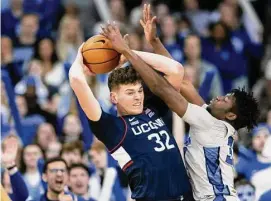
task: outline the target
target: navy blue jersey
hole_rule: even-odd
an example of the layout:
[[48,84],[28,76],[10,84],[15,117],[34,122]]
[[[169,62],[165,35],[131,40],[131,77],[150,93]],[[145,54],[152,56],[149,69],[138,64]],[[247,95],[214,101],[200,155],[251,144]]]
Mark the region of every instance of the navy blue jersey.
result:
[[148,99],[151,105],[144,109],[143,113],[136,115],[129,115],[120,117],[116,117],[106,113],[102,112],[100,120],[95,122],[89,120],[92,130],[97,138],[104,143],[115,160],[117,160],[120,166],[127,176],[132,193],[132,198],[149,201],[170,200],[176,200],[181,196],[190,192],[190,185],[182,159],[181,155],[174,138],[161,118],[168,110],[167,107],[157,97]]

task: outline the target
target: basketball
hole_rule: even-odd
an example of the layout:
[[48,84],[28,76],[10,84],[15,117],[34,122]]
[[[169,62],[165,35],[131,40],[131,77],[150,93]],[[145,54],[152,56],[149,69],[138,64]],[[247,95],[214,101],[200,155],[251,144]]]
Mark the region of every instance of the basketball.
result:
[[87,40],[83,46],[82,51],[83,58],[84,64],[88,67],[90,71],[96,74],[100,74],[107,73],[113,70],[118,65],[120,57],[120,55],[117,51],[112,48],[112,44],[111,43],[107,38],[102,35],[95,35]]

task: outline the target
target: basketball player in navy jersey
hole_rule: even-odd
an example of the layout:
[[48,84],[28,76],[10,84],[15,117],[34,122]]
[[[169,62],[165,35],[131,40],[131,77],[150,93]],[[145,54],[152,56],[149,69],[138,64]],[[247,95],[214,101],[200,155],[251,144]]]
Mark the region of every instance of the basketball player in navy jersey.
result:
[[[168,110],[167,106],[157,97],[151,96],[144,103],[144,92],[141,79],[134,69],[130,67],[120,68],[113,70],[109,76],[108,83],[110,91],[110,99],[117,107],[118,117],[105,113],[99,103],[93,94],[87,83],[85,75],[90,73],[86,66],[83,65],[81,51],[82,46],[78,49],[78,54],[69,72],[70,84],[76,95],[82,108],[87,116],[92,130],[97,138],[104,143],[110,153],[120,166],[127,176],[132,193],[132,198],[138,201],[167,201],[188,200],[192,200],[191,188],[181,155],[173,136],[161,118]],[[136,54],[155,69],[161,72],[172,86],[178,86],[183,76],[183,70],[181,65],[177,62],[166,57],[149,53],[133,51]]]
[[245,90],[235,89],[225,96],[217,97],[212,100],[209,105],[205,104],[200,96],[191,83],[185,83],[185,79],[180,83],[181,87],[181,91],[177,91],[165,79],[156,72],[126,45],[125,41],[122,37],[118,28],[115,24],[108,24],[103,30],[103,35],[111,41],[114,49],[125,56],[133,66],[133,67],[140,75],[146,84],[153,93],[158,96],[177,114],[186,122],[190,125],[190,136],[185,148],[184,157],[186,161],[186,166],[190,175],[194,198],[198,201],[238,201],[237,193],[234,187],[233,147],[233,140],[237,130],[245,127],[249,129],[253,128],[257,123],[259,111],[257,102],[251,93],[246,92]]

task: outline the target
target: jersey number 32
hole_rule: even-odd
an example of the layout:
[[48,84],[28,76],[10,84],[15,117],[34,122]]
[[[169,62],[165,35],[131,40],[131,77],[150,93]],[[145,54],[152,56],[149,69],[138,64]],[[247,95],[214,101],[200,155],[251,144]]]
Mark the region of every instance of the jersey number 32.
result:
[[[155,133],[148,135],[148,140],[152,140],[154,138],[157,145],[154,149],[156,152],[160,152],[165,150],[166,149],[171,149],[175,147],[174,144],[170,144],[169,140],[170,140],[169,134],[165,131],[163,130],[158,133]],[[166,137],[166,141],[165,142],[161,141],[161,137],[162,138],[165,137]]]

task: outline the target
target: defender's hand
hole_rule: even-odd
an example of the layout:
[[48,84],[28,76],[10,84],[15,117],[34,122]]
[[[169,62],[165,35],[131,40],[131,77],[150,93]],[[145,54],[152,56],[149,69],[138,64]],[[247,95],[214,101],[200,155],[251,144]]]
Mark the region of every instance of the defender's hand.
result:
[[156,39],[157,38],[156,33],[157,33],[156,22],[156,16],[152,16],[151,12],[151,8],[150,4],[144,4],[143,13],[143,19],[140,20],[140,23],[142,26],[143,27],[146,40],[150,43]]
[[112,25],[111,23],[108,24],[104,27],[102,27],[102,32],[101,34],[105,36],[112,44],[113,48],[121,54],[125,52],[126,50],[130,49],[126,42],[123,38],[118,27],[114,21]]

